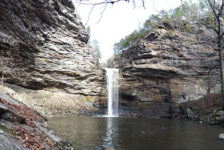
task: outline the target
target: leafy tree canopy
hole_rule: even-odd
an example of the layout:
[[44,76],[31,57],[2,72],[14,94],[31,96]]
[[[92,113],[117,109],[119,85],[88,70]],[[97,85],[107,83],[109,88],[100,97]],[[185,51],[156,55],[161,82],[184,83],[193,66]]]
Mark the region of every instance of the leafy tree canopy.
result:
[[120,41],[114,44],[114,53],[117,54],[127,49],[131,46],[137,41],[141,38],[150,30],[156,29],[158,26],[165,22],[168,23],[174,27],[188,31],[186,32],[191,32],[191,30],[190,26],[185,24],[186,21],[190,22],[194,22],[198,20],[199,14],[205,14],[211,19],[207,19],[207,24],[213,24],[214,20],[213,21],[213,17],[209,11],[207,11],[208,5],[205,0],[200,0],[200,2],[198,3],[194,3],[191,1],[184,2],[178,7],[174,9],[172,9],[168,11],[163,10],[156,14],[151,15],[144,23],[142,27],[139,29],[134,31],[130,34],[121,39]]

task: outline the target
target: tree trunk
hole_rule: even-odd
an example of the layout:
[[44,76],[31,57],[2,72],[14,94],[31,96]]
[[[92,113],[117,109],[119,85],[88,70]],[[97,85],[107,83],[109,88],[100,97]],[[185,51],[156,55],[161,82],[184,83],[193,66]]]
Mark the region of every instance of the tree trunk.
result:
[[222,47],[222,43],[221,39],[222,41],[221,32],[221,23],[219,19],[218,20],[218,46],[219,54],[220,68],[220,72],[221,84],[221,88],[222,104],[222,108],[224,111],[224,71],[223,56]]
[[221,48],[219,52],[220,65],[220,69],[221,83],[221,88],[222,102],[222,108],[224,111],[224,70],[223,57],[223,53]]

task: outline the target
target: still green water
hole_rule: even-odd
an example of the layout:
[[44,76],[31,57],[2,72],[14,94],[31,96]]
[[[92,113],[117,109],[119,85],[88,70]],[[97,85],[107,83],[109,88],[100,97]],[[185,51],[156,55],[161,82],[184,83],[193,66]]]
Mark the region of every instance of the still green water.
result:
[[190,121],[172,120],[162,119],[128,118],[116,118],[94,117],[80,117],[75,118],[56,118],[48,121],[50,127],[60,136],[73,143],[75,150],[224,150],[224,142],[220,142],[217,138],[220,133],[224,132],[224,129],[218,126],[213,126],[198,124],[194,122]]

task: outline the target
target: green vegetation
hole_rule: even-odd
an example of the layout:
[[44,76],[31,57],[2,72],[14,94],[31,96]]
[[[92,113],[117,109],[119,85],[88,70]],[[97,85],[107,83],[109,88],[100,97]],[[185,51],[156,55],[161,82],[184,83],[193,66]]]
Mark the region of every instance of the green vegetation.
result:
[[84,99],[85,102],[90,102],[91,100],[92,99],[88,96],[85,96]]
[[100,43],[96,40],[94,40],[90,42],[90,44],[93,48],[98,58],[101,58],[101,54],[99,44]]
[[[193,3],[192,1],[184,2],[178,7],[174,9],[167,11],[163,10],[156,14],[151,15],[144,23],[142,27],[142,28],[139,29],[134,31],[133,32],[122,39],[117,43],[114,44],[114,53],[117,54],[127,49],[135,43],[141,38],[144,37],[145,33],[146,33],[151,30],[157,29],[159,25],[163,25],[161,24],[166,23],[173,27],[178,28],[185,31],[191,33],[192,29],[189,23],[197,21],[199,14],[208,16],[207,23],[208,24],[212,24],[214,23],[214,19],[212,15],[212,14],[207,11],[206,10],[206,6],[205,2],[202,0],[201,1],[200,3]],[[166,34],[171,35],[174,33],[169,29],[168,33]]]
[[16,135],[13,131],[2,125],[0,125],[0,129],[9,134],[13,136],[17,136]]
[[121,41],[119,42],[114,45],[114,49],[115,53],[116,54],[120,52],[125,49],[131,45],[133,45],[135,41],[136,41],[141,37],[143,36],[144,32],[144,31],[140,29],[141,30],[136,30],[131,33],[131,34],[127,36],[123,39],[119,40]]
[[137,101],[137,105],[140,107],[143,107],[144,106],[144,102],[140,101]]
[[192,32],[191,28],[189,24],[185,24],[184,26],[184,30],[190,33]]
[[172,36],[174,34],[174,30],[171,30],[171,29],[167,31],[166,34],[168,36]]
[[206,26],[210,26],[214,28],[215,26],[215,19],[212,14],[213,13],[207,12]]

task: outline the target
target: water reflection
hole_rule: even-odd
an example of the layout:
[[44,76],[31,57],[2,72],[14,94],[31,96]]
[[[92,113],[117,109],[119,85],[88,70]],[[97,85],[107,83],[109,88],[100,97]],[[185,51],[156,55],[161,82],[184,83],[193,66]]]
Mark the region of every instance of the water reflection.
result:
[[[115,141],[114,140],[118,139],[119,135],[118,124],[117,118],[114,118],[108,117],[107,120],[106,132],[106,136],[103,139],[103,145],[102,143],[103,148],[109,149],[111,150],[115,150],[114,146],[115,142],[114,144]],[[117,143],[116,145],[118,146]]]
[[176,120],[154,119],[115,118],[97,117],[86,117],[82,118],[64,118],[54,119],[49,121],[49,126],[55,130],[58,135],[72,142],[76,150],[224,150],[224,143],[218,141],[217,138],[218,134],[223,132],[223,128],[216,126],[200,125],[194,122]]

